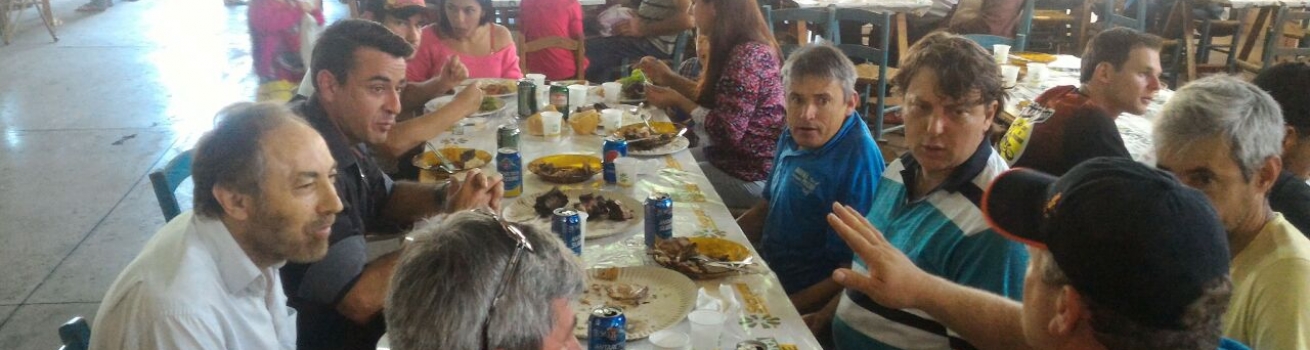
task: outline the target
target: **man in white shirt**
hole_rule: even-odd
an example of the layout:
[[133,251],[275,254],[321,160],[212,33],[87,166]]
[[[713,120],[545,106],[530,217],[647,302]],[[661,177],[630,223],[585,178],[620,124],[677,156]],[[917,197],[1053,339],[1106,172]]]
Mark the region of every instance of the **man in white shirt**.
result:
[[281,105],[244,103],[225,108],[214,130],[205,135],[193,151],[194,211],[185,212],[164,226],[110,287],[96,315],[90,349],[295,349],[296,343],[295,311],[288,307],[277,269],[288,261],[309,263],[325,256],[332,224],[343,207],[335,191],[336,164],[323,139],[311,126]]

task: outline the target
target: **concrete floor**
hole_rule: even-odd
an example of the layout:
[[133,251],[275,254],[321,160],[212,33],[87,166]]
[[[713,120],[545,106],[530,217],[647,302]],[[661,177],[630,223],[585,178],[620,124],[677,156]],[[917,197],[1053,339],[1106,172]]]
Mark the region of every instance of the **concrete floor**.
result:
[[[0,350],[56,349],[61,345],[56,332],[59,325],[76,315],[93,319],[101,298],[118,273],[164,222],[146,174],[180,151],[192,147],[197,136],[210,127],[213,114],[228,103],[254,100],[258,82],[251,69],[245,7],[226,7],[218,0],[146,0],[117,3],[104,13],[84,14],[73,11],[84,0],[51,0],[55,16],[62,22],[57,29],[60,40],[53,43],[34,11],[24,13],[12,45],[0,46]],[[328,18],[344,18],[345,6],[334,1],[327,4]]]

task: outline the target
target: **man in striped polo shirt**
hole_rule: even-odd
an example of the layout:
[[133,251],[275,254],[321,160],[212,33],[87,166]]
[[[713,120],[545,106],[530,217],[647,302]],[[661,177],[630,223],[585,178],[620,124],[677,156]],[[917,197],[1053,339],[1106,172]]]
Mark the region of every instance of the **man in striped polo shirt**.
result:
[[640,4],[634,18],[616,23],[613,27],[614,36],[589,39],[585,42],[587,58],[590,62],[585,74],[588,81],[602,82],[616,80],[616,69],[622,64],[624,59],[629,59],[634,63],[642,57],[651,56],[660,59],[671,59],[678,34],[690,29],[695,25],[690,14],[691,0],[639,0]]
[[[1009,166],[989,145],[987,135],[993,119],[1005,97],[998,67],[985,49],[961,36],[935,32],[911,47],[894,82],[904,97],[906,142],[911,151],[890,164],[882,174],[868,219],[897,248],[922,270],[950,281],[999,294],[1016,300],[1020,298],[1028,255],[1021,244],[1005,239],[988,227],[980,208],[984,188]],[[967,349],[972,347],[923,311],[883,306],[859,291],[848,289],[843,292],[832,327],[834,341],[839,349]],[[867,273],[867,262],[857,257],[851,267],[860,273]]]

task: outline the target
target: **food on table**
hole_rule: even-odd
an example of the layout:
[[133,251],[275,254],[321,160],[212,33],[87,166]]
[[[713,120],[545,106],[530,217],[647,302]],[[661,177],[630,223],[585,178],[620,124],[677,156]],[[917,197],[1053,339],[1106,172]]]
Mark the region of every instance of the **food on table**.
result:
[[621,93],[621,100],[645,100],[645,87],[646,79],[643,73],[640,69],[634,69],[630,76],[622,78],[618,82],[622,84]]
[[[455,171],[459,171],[483,167],[488,164],[491,158],[490,154],[484,151],[480,151],[475,149],[450,147],[440,149],[439,152],[449,160]],[[438,167],[441,162],[437,156],[431,151],[426,151],[415,156],[412,160],[412,164],[421,169],[432,169]]]
[[616,283],[605,286],[604,289],[607,297],[612,300],[621,304],[632,306],[640,305],[649,295],[649,288],[645,286],[625,283]]
[[606,281],[614,281],[619,277],[620,269],[621,268],[613,267],[599,269],[593,276],[596,279]]
[[504,102],[499,98],[493,97],[488,96],[483,98],[479,108],[479,112],[490,112],[498,110],[504,106]]
[[486,95],[504,95],[513,92],[510,87],[505,84],[501,83],[487,83],[482,85],[482,89]]
[[588,194],[584,194],[578,197],[578,203],[574,203],[574,208],[588,213],[588,221],[608,220],[613,221],[624,221],[634,218],[633,212],[623,207],[621,203],[612,199],[608,199],[600,195]]
[[720,238],[706,237],[689,238],[685,237],[676,238],[657,241],[654,249],[650,254],[655,261],[661,265],[698,278],[712,277],[726,273],[738,272],[742,266],[736,268],[726,267],[721,264],[741,261],[750,256],[749,251],[744,247],[734,242]]
[[564,178],[584,177],[589,177],[598,172],[588,164],[583,164],[582,167],[570,167],[558,166],[548,163],[541,163],[536,169],[532,169],[533,172],[543,177]]
[[569,118],[568,123],[576,134],[583,135],[589,135],[595,132],[600,123],[600,115],[598,111],[594,109],[590,109],[585,111],[573,113]]
[[630,148],[637,150],[649,150],[669,143],[677,137],[677,133],[661,133],[645,125],[638,125],[622,128],[619,132],[619,136],[627,140]]
[[567,195],[560,191],[559,187],[553,187],[550,191],[536,198],[533,208],[540,218],[546,218],[553,214],[553,210],[564,207],[568,204],[569,200]]
[[473,149],[465,149],[460,155],[456,167],[460,169],[468,169],[479,168],[487,164],[487,162],[477,157],[477,150]]
[[557,111],[553,105],[546,104],[539,112],[532,115],[527,118],[528,132],[531,135],[540,136],[544,135],[544,127],[542,123],[541,112],[550,111]]

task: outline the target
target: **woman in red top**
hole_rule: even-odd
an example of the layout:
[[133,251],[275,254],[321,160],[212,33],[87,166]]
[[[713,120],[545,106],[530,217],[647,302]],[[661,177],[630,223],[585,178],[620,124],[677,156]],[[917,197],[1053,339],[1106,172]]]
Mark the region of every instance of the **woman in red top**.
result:
[[[577,40],[584,38],[581,6],[577,0],[522,0],[520,13],[521,27],[526,43],[537,39],[554,36]],[[525,54],[527,71],[544,74],[548,80],[567,80],[577,78],[578,74],[573,51],[559,48],[551,48]],[[588,65],[584,56],[583,69]]]
[[457,58],[467,70],[467,78],[502,78],[517,79],[522,77],[517,52],[508,29],[492,22],[494,11],[490,0],[444,0],[440,2],[439,21],[423,30],[420,45],[407,67],[407,79],[411,82],[425,82],[431,79],[438,79],[442,91],[446,91],[458,84],[460,79],[449,79],[442,73],[448,62]]

